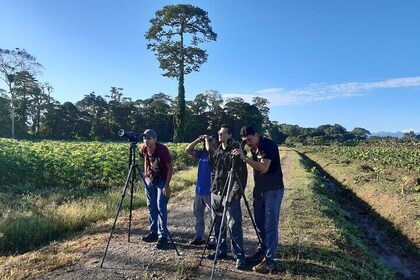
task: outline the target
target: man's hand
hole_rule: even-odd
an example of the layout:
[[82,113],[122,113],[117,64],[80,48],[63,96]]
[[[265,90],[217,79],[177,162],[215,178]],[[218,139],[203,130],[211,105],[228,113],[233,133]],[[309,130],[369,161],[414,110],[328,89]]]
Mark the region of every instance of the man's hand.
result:
[[235,156],[240,156],[241,160],[245,161],[246,158],[244,154],[242,149],[236,149],[232,150],[232,155]]
[[171,192],[169,185],[165,185],[162,191],[163,195],[165,195],[169,200]]

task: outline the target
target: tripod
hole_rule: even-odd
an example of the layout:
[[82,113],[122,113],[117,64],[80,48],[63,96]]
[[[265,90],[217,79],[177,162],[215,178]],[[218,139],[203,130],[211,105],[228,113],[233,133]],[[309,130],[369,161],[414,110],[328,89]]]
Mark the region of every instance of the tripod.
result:
[[[212,280],[214,276],[214,272],[217,260],[221,238],[227,226],[231,238],[236,245],[238,243],[233,238],[232,234],[227,222],[225,226],[225,223],[227,212],[231,205],[232,199],[231,192],[232,194],[233,187],[235,180],[238,184],[244,202],[248,211],[250,217],[260,245],[262,244],[262,239],[258,230],[250,209],[249,204],[246,198],[243,187],[240,181],[237,173],[235,167],[235,162],[240,159],[237,157],[233,157],[230,171],[228,172],[228,176],[223,189],[222,193],[221,204],[225,201],[224,210],[223,208],[222,218],[219,231],[213,262],[212,272],[211,275]],[[208,244],[216,222],[216,218],[213,221],[210,231],[207,238],[206,245],[204,248],[200,261],[199,265],[201,265],[203,258],[207,248],[207,244]],[[217,213],[213,214],[216,216]]]
[[[130,202],[129,221],[128,238],[128,242],[130,242],[131,229],[132,213],[133,198],[134,190],[134,185],[137,180],[137,173],[147,188],[147,183],[144,177],[136,160],[137,144],[136,142],[130,142],[129,163],[129,171],[125,182],[121,199],[118,205],[117,210],[116,216],[112,227],[110,233],[108,240],[100,266],[102,268],[108,249],[116,224],[127,190],[127,189],[130,184]],[[175,249],[178,256],[180,255],[169,231],[165,224],[163,229],[167,232],[172,244]],[[158,209],[158,215],[163,222],[163,217]],[[157,201],[152,200],[154,201],[150,203],[157,203]]]

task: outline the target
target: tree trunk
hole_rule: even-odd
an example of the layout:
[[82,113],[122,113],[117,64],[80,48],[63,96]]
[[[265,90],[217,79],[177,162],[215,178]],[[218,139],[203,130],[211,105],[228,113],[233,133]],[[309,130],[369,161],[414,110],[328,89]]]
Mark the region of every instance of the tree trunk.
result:
[[179,67],[178,91],[177,103],[178,107],[175,114],[175,121],[174,142],[178,143],[185,141],[185,120],[186,104],[185,99],[184,76],[184,56],[183,33],[183,28],[182,27],[181,36],[181,42],[180,40],[181,48],[181,61]]
[[181,142],[185,141],[185,105],[185,96],[184,79],[183,66],[182,68],[181,66],[182,70],[180,74],[178,86],[177,108],[177,110],[175,116],[175,126],[176,124],[174,135],[174,142],[178,143]]
[[15,137],[15,116],[14,99],[14,94],[13,89],[11,83],[9,85],[9,90],[11,98],[11,132],[11,138],[14,139]]

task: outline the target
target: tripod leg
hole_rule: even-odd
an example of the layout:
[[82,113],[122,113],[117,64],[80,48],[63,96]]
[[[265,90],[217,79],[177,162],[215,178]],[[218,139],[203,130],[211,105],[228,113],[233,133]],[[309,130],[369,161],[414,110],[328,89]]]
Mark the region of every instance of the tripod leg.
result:
[[128,242],[130,242],[131,230],[132,218],[133,202],[134,188],[134,184],[136,176],[136,168],[133,168],[133,171],[131,179],[130,197],[129,220],[128,238]]
[[130,168],[124,187],[120,202],[119,202],[115,219],[114,220],[113,226],[112,226],[108,240],[104,253],[100,266],[102,269],[104,261],[113,233],[122,205],[124,198],[126,194],[127,188],[131,178],[133,172],[134,166],[135,165],[131,165]]
[[207,238],[204,248],[203,252],[200,259],[199,266],[201,266],[203,257],[204,257],[207,247],[207,246],[209,243],[211,236],[211,235],[213,232],[214,226],[215,228],[215,223],[216,219],[213,219],[212,225],[211,226],[210,231]]
[[237,182],[238,182],[241,189],[243,199],[249,215],[253,225],[255,231],[258,239],[259,245],[261,245],[263,244],[261,236],[259,231],[256,225],[256,223],[251,212],[248,201],[245,195],[245,192],[241,184],[237,174],[235,172],[236,179],[237,177]]
[[[228,206],[229,207],[228,202],[224,208],[224,210],[222,216],[222,218],[219,230],[219,234],[217,240],[215,252],[215,256],[214,257],[212,271],[211,275],[211,279],[213,279],[214,275],[215,265],[216,267],[217,258],[219,250],[219,248],[222,236],[228,225],[224,225],[227,211]],[[223,200],[223,197],[222,198]]]
[[[164,229],[168,234],[169,238],[171,241],[176,252],[179,257],[180,255],[180,254],[174,241],[173,240],[171,235],[165,224],[163,224]],[[141,172],[140,168],[137,165],[137,168],[139,175],[143,182],[145,186],[146,188],[147,186],[147,182],[145,180],[144,176]],[[158,209],[158,214],[161,220],[163,221],[163,217],[159,210],[159,209],[156,204],[156,209]],[[153,203],[157,204],[157,201],[153,201]]]

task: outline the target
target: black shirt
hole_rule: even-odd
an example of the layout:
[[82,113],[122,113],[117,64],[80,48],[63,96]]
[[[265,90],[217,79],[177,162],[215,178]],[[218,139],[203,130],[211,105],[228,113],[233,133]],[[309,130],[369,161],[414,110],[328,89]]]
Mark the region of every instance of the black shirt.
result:
[[277,145],[270,139],[269,139],[260,136],[260,140],[258,150],[252,150],[252,154],[253,160],[258,161],[262,159],[267,159],[271,160],[271,162],[268,170],[265,174],[254,170],[254,179],[255,183],[254,194],[259,193],[276,190],[284,188],[282,176],[282,172],[281,168],[279,151]]
[[238,156],[232,157],[231,153],[234,148],[229,146],[224,150],[220,144],[211,158],[212,168],[211,178],[212,178],[211,192],[217,194],[225,195],[227,190],[227,185],[226,187],[229,172],[232,168],[232,164],[234,161],[234,170],[237,176],[235,176],[233,187],[233,191],[238,194],[242,194],[241,189],[245,189],[246,185],[247,177],[247,170],[246,165]]

